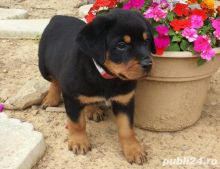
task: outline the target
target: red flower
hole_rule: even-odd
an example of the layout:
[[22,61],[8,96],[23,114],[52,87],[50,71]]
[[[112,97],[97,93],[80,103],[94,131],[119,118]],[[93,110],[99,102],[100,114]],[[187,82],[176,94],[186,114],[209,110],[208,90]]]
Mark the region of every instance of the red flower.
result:
[[175,12],[177,16],[188,16],[190,11],[190,10],[187,4],[184,4],[178,3],[175,5],[174,12]]
[[180,20],[174,19],[174,20],[170,22],[170,25],[173,27],[174,31],[180,31],[182,29],[187,28],[185,27],[190,27],[191,25],[191,21],[188,19],[184,19]]
[[218,6],[216,10],[217,11],[217,15],[220,16],[220,6]]
[[167,49],[165,48],[156,48],[156,55],[163,55],[164,51]]
[[208,17],[205,10],[201,9],[193,9],[191,12],[192,15],[197,15],[202,17],[203,21],[207,19]]
[[89,23],[91,22],[95,19],[95,15],[91,12],[89,12],[88,15],[85,16],[85,18],[88,24]]
[[94,5],[94,6],[103,7],[107,7],[112,8],[116,6],[117,4],[117,0],[96,0],[95,4]]
[[90,10],[89,9],[88,15],[85,16],[85,18],[88,23],[93,21],[94,17],[95,19],[95,14],[99,9],[101,7],[113,8],[116,7],[116,6],[118,2],[118,0],[96,0],[96,1]]

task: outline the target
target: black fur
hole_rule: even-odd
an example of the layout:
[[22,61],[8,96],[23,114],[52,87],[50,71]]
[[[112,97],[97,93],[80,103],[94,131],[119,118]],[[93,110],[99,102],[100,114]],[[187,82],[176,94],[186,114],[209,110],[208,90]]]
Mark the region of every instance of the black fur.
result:
[[[54,16],[45,30],[40,41],[39,52],[39,66],[42,76],[49,81],[54,79],[59,81],[64,99],[64,102],[67,113],[71,120],[77,122],[80,110],[86,105],[81,104],[77,99],[78,95],[93,96],[101,96],[107,99],[114,96],[125,94],[135,89],[136,84],[136,80],[128,80],[124,81],[119,78],[111,79],[105,79],[101,77],[94,64],[92,58],[104,68],[106,69],[103,64],[106,58],[106,52],[109,51],[111,60],[116,63],[126,63],[135,56],[141,61],[151,62],[151,53],[155,53],[155,49],[151,27],[142,16],[135,12],[120,10],[114,10],[107,15],[97,17],[93,22],[86,25],[83,21],[72,17],[62,16]],[[112,103],[113,110],[115,114],[121,111],[127,113],[131,123],[133,123],[134,99],[132,99],[126,106],[115,102]],[[125,34],[129,34],[132,38],[132,44],[125,50],[116,50],[117,45]],[[148,39],[145,43],[141,36],[145,30],[148,34]]]

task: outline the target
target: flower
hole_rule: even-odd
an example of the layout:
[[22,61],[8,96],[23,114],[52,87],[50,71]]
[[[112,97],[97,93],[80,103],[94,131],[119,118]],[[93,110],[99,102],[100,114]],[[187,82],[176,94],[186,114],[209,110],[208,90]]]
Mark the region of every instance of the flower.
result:
[[118,1],[116,0],[96,0],[94,6],[103,7],[107,7],[112,8],[116,6]]
[[0,103],[0,111],[1,113],[4,109],[4,105]]
[[213,28],[218,29],[220,30],[220,19],[213,19],[211,20]]
[[185,4],[177,3],[174,8],[173,10],[176,14],[178,16],[188,16],[190,11],[190,10],[187,4]]
[[198,3],[198,0],[188,0],[188,4],[191,4]]
[[174,19],[174,20],[170,22],[170,24],[173,28],[174,31],[181,31],[179,30],[183,29],[187,27],[190,27],[191,25],[191,21],[188,19],[181,19],[183,20]]
[[135,8],[139,8],[143,7],[144,3],[144,0],[129,0],[128,2],[124,4],[123,9],[130,10],[128,9]]
[[194,42],[194,50],[197,52],[202,52],[208,50],[210,47],[211,42],[208,36],[203,35],[203,36],[202,35],[198,36],[198,37]]
[[196,40],[198,36],[198,35],[196,30],[192,28],[185,28],[182,32],[182,36],[186,38],[186,40],[187,38],[189,42],[192,42]]
[[118,0],[96,0],[94,4],[90,9],[88,13],[89,14],[85,16],[85,18],[88,23],[94,21],[92,20],[96,17],[95,14],[99,9],[101,7],[105,7],[112,8],[116,7],[116,6],[118,2]]
[[191,10],[191,15],[197,15],[202,17],[203,21],[207,19],[208,17],[205,11],[201,9],[195,9]]
[[213,33],[215,37],[219,40],[220,40],[220,19],[212,19],[211,22],[214,29],[215,27],[215,31]]
[[155,38],[154,37],[155,44],[157,48],[167,48],[169,46],[170,42],[170,38],[167,36],[159,36]]
[[167,26],[163,25],[160,25],[156,27],[156,31],[157,31],[159,35],[163,35],[168,36],[169,28]]
[[85,16],[85,18],[88,23],[92,22],[95,18],[95,15],[91,12],[89,12],[88,15]]
[[219,40],[220,40],[220,30],[217,30],[213,32],[214,36]]
[[156,52],[157,51],[156,53],[159,55],[162,55],[163,53],[170,44],[170,40],[169,36],[157,36],[159,37],[155,37],[154,40],[156,48]]
[[157,22],[166,17],[167,14],[166,11],[162,10],[159,6],[154,6],[156,7],[151,7],[144,13],[144,17],[147,18],[152,18]]
[[165,9],[169,7],[169,2],[168,4],[167,0],[160,0],[160,3],[159,4],[162,9]]
[[201,3],[201,7],[204,8],[206,8],[210,10],[214,10],[214,0],[203,0]]
[[201,28],[203,25],[203,23],[202,16],[196,15],[192,15],[191,18],[191,27],[197,29]]
[[200,35],[194,42],[194,50],[197,52],[201,52],[201,58],[206,60],[209,61],[215,56],[215,52],[212,48],[211,45],[211,41],[208,36],[202,35],[204,36]]
[[220,16],[220,6],[218,6],[216,10],[218,16]]
[[214,57],[216,53],[215,52],[212,48],[209,48],[209,49],[202,52],[201,54],[201,58],[205,59],[205,60],[209,61]]
[[156,31],[158,32],[158,36],[154,38],[155,45],[157,50],[157,54],[159,55],[163,54],[164,50],[170,45],[170,39],[168,35],[169,29],[166,25],[160,25],[156,27]]

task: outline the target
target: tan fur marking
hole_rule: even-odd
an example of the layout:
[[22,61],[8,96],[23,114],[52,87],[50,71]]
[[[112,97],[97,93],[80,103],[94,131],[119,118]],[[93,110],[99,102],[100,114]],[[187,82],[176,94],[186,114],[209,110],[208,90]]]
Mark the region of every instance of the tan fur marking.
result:
[[50,85],[50,87],[47,94],[45,98],[43,99],[42,104],[44,107],[53,106],[57,106],[59,104],[61,96],[61,91],[58,81],[54,80],[53,80]]
[[115,101],[125,105],[127,105],[134,95],[135,93],[134,89],[133,91],[130,92],[124,95],[120,95],[110,98],[111,101]]
[[131,37],[129,35],[125,35],[123,38],[124,42],[128,44],[132,43],[131,42]]
[[81,94],[78,98],[80,102],[84,104],[88,104],[93,103],[102,102],[106,101],[106,99],[102,97],[97,96],[91,97],[86,96],[82,95]]
[[[109,58],[107,54],[107,59],[106,59],[104,64],[109,71],[113,74],[117,76],[123,80],[135,80],[140,78],[144,76],[145,74],[145,72],[143,72],[142,68],[138,61],[134,59],[131,60],[127,63],[121,63],[119,64],[112,62]],[[124,77],[123,77],[119,75],[124,75]]]
[[93,120],[97,122],[104,120],[104,114],[103,110],[101,110],[98,106],[94,105],[87,105],[84,109],[84,111],[86,114],[88,118],[88,119]]
[[120,112],[116,118],[116,122],[118,127],[119,137],[120,142],[122,147],[123,152],[128,162],[132,163],[134,162],[138,164],[143,164],[143,162],[147,160],[146,155],[146,154],[143,149],[140,145],[135,136],[135,131],[134,133],[133,127],[130,126],[129,120],[126,114]]
[[90,150],[91,148],[91,146],[88,138],[86,132],[86,123],[84,115],[84,114],[83,110],[80,114],[79,122],[76,123],[72,121],[68,118],[67,123],[69,134],[69,139],[68,144],[69,150],[71,150],[76,154],[84,154]]
[[144,32],[143,35],[143,39],[146,40],[147,40],[148,36],[146,32]]

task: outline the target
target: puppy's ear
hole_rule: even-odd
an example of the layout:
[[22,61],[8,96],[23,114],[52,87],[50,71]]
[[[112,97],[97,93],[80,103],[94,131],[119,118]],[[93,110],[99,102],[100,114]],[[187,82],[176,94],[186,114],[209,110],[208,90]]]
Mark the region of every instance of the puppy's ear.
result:
[[86,25],[79,33],[76,39],[80,49],[87,55],[92,57],[94,59],[100,64],[103,64],[105,60],[105,57],[107,48],[106,43],[106,39],[108,31],[111,26],[113,22],[113,21],[110,17],[104,16],[98,16],[98,17],[94,19],[94,21]]
[[151,44],[150,48],[152,53],[155,54],[156,53],[156,49],[154,39],[154,31],[152,26],[146,19],[145,21],[147,26],[149,38],[150,38],[150,46]]

